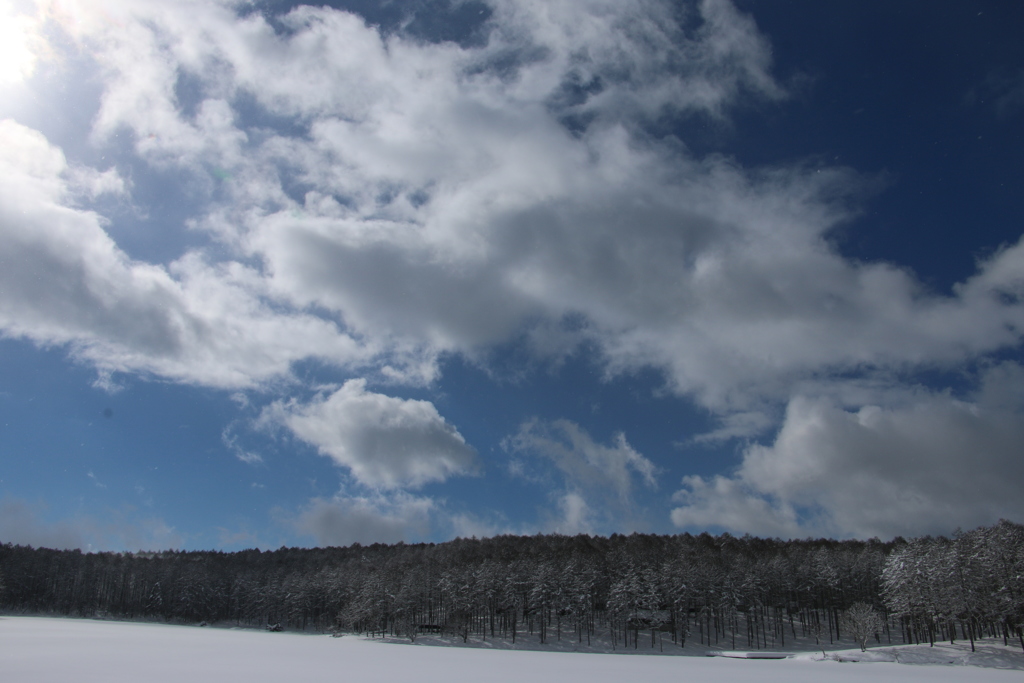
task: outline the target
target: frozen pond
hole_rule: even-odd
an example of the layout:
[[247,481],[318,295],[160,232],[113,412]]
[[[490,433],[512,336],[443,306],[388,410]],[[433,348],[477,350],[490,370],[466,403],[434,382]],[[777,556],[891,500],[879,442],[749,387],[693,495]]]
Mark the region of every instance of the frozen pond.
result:
[[[0,677],[5,683],[124,682],[174,683],[204,681],[243,681],[247,683],[285,683],[289,681],[343,681],[383,683],[454,683],[460,681],[507,683],[566,681],[597,683],[701,681],[774,683],[880,681],[941,683],[945,681],[1022,681],[1021,671],[938,664],[949,659],[948,649],[937,648],[925,653],[938,661],[933,665],[912,665],[878,661],[849,663],[816,660],[808,653],[793,659],[773,660],[501,650],[388,643],[347,636],[340,638],[284,633],[123,622],[27,617],[4,617],[0,619]],[[1002,655],[1009,666],[1024,659],[1020,651],[1004,650]]]

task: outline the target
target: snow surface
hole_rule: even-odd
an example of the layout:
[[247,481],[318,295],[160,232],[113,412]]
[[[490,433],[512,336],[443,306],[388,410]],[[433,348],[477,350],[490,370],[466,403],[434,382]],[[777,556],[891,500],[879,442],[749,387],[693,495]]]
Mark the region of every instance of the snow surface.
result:
[[[0,679],[6,683],[123,682],[179,683],[183,681],[244,681],[250,683],[326,680],[359,683],[453,683],[461,681],[485,681],[489,683],[559,680],[611,683],[640,680],[661,682],[713,680],[717,683],[772,683],[890,681],[901,683],[959,681],[1021,681],[1024,654],[990,643],[981,646],[1011,670],[961,666],[970,662],[952,656],[964,651],[956,646],[903,646],[837,653],[828,660],[808,652],[786,660],[754,660],[719,657],[678,657],[527,651],[398,644],[347,636],[340,638],[284,633],[140,623],[28,617],[4,617],[0,619]],[[923,666],[913,666],[884,659],[895,651],[903,662],[913,660]]]

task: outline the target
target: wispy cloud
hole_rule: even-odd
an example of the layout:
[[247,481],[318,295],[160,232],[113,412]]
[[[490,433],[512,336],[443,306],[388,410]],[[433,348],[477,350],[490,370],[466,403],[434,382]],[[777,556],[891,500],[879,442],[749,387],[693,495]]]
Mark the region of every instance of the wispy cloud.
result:
[[228,425],[223,431],[221,437],[222,442],[235,456],[239,461],[252,465],[262,464],[264,461],[261,455],[253,451],[242,448],[238,442],[238,436],[234,430],[234,425]]
[[0,542],[60,549],[80,549],[88,551],[126,551],[167,549],[181,547],[183,536],[159,517],[140,517],[135,509],[129,506],[123,508],[108,510],[104,516],[83,515],[53,520],[44,502],[32,502],[16,497],[0,498]]
[[[633,495],[635,479],[650,488],[656,487],[656,466],[631,446],[623,433],[616,434],[610,445],[599,444],[580,426],[567,420],[543,421],[535,419],[521,425],[518,432],[504,441],[506,449],[520,457],[528,457],[553,466],[558,475],[550,485],[550,494],[557,512],[544,521],[554,530],[563,533],[589,533],[644,525],[643,514]],[[534,478],[534,483],[545,483],[546,477]]]

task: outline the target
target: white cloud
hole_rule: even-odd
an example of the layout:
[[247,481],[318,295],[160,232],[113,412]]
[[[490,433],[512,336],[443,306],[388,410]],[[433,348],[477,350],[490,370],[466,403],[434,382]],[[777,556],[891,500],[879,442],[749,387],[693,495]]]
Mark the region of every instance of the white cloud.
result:
[[401,541],[416,541],[427,537],[431,529],[431,518],[438,505],[430,498],[413,496],[401,491],[385,496],[353,497],[340,494],[331,499],[314,499],[300,512],[294,515],[280,514],[280,520],[300,533],[313,537],[319,546],[346,546],[356,543],[393,543]]
[[671,511],[671,522],[682,528],[706,529],[723,528],[734,532],[747,533],[769,537],[794,537],[802,535],[797,513],[792,505],[779,503],[768,496],[746,487],[741,479],[717,475],[708,479],[697,476],[687,476],[683,478],[684,488],[673,495],[673,501],[683,504]]
[[177,531],[158,518],[140,518],[133,507],[127,506],[122,509],[108,511],[104,519],[89,515],[77,515],[69,519],[50,521],[45,504],[33,503],[17,498],[6,497],[0,500],[0,542],[58,549],[81,549],[87,551],[125,551],[173,549],[181,546],[183,539]]
[[642,116],[662,116],[667,110],[700,111],[716,115],[744,89],[767,97],[779,97],[782,91],[768,73],[771,49],[750,18],[738,13],[728,1],[708,0],[694,6],[638,0],[601,0],[582,7],[567,3],[501,1],[493,3],[495,32],[491,35],[491,53],[520,49],[523,57],[513,88],[516,98],[546,100],[565,111],[623,120]]
[[0,60],[0,87],[5,88],[5,96],[11,96],[14,85],[19,84],[31,76],[35,70],[38,52],[43,48],[44,44],[39,34],[39,24],[38,19],[27,14],[24,7],[16,7],[14,3],[6,2],[0,5]]
[[[553,307],[536,290],[551,284],[535,277],[533,259],[548,246],[528,235],[529,252],[505,256],[534,209],[578,192],[601,194],[632,170],[617,127],[643,107],[716,110],[738,94],[741,83],[770,96],[778,90],[767,75],[768,50],[750,21],[721,3],[705,3],[703,28],[694,39],[683,35],[663,3],[596,3],[589,13],[514,3],[497,4],[489,43],[474,50],[380,35],[355,16],[324,8],[299,7],[282,20],[291,32],[279,36],[259,13],[240,20],[226,3],[141,3],[123,0],[91,5],[64,2],[52,11],[100,64],[106,88],[94,132],[101,141],[123,126],[134,132],[137,152],[153,164],[179,164],[199,173],[211,165],[231,174],[228,204],[210,207],[197,223],[264,261],[272,291],[300,306],[319,305],[338,312],[355,331],[394,349],[409,349],[409,361],[389,364],[403,378],[433,375],[430,358],[447,349],[467,350],[507,339],[537,315],[559,317],[579,304],[571,299]],[[270,113],[309,118],[310,138],[270,136],[246,128],[229,103],[241,91],[251,93]],[[557,121],[570,110],[600,112],[613,142],[608,163],[592,163],[606,133],[593,144],[576,142]],[[581,78],[602,80],[595,104],[557,97]],[[174,87],[186,75],[202,84],[196,112],[187,114]],[[287,175],[311,187],[298,206],[282,189]],[[597,186],[573,180],[593,174]],[[571,201],[566,219],[577,221]],[[424,367],[412,375],[402,367]]]
[[721,426],[708,432],[696,436],[690,439],[688,443],[697,444],[722,442],[737,438],[752,437],[762,434],[773,426],[774,422],[770,416],[760,411],[744,411],[726,415],[721,418]]
[[1001,518],[1022,518],[1024,510],[1020,492],[1024,486],[1024,462],[1019,455],[1024,447],[1024,368],[1008,362],[986,371],[979,393],[970,401],[958,400],[948,394],[922,391],[909,402],[904,395],[891,406],[870,405],[849,412],[825,398],[797,397],[790,402],[783,426],[772,446],[748,446],[742,464],[732,477],[687,477],[675,500],[683,505],[672,511],[672,520],[680,527],[720,526],[735,531],[787,536],[826,534],[891,537],[898,534],[949,533],[955,528],[991,524]]
[[[926,367],[950,368],[1020,344],[1024,330],[1024,242],[1006,245],[949,293],[931,291],[905,268],[844,258],[830,238],[835,228],[855,217],[857,199],[869,183],[849,169],[793,165],[748,169],[723,156],[694,157],[684,137],[658,137],[645,125],[656,117],[722,122],[735,104],[780,101],[786,93],[771,77],[770,47],[751,19],[723,0],[689,6],[653,0],[597,0],[588,3],[494,0],[484,43],[466,46],[382,33],[356,16],[326,7],[302,6],[273,22],[257,11],[240,18],[233,2],[126,0],[41,2],[93,59],[103,91],[91,138],[98,147],[127,131],[136,155],[153,168],[189,171],[195,187],[190,225],[218,239],[224,251],[192,252],[167,265],[134,261],[116,245],[87,201],[107,192],[129,197],[133,184],[117,173],[72,165],[41,134],[11,120],[0,125],[0,331],[44,344],[65,344],[102,373],[133,372],[224,388],[262,387],[289,375],[293,363],[311,357],[394,382],[429,383],[447,351],[480,357],[492,346],[528,338],[533,353],[559,356],[588,341],[610,374],[650,366],[664,370],[669,387],[722,417],[721,427],[697,440],[713,441],[764,433],[782,404],[790,406],[774,446],[751,446],[736,477],[688,481],[674,518],[683,525],[732,508],[736,524],[793,533],[805,527],[803,508],[820,508],[820,525],[860,530],[897,528],[836,494],[831,504],[816,495],[865,448],[901,463],[921,463],[925,447],[947,454],[958,437],[965,452],[987,447],[986,431],[969,429],[964,406],[938,393],[896,404],[895,373]],[[473,470],[474,453],[431,404],[388,398],[351,381],[335,394],[304,405],[275,403],[273,416],[373,487],[419,486]],[[646,460],[624,442],[602,447],[572,425],[529,427],[517,437],[546,456],[568,482],[555,493],[563,521],[581,527],[601,522],[593,491],[610,491],[619,506]],[[968,517],[981,519],[982,486],[948,498]],[[929,479],[916,498],[923,514],[946,489]],[[890,479],[902,490],[918,490],[895,464]],[[943,448],[928,435],[963,426]]]
[[[542,421],[535,419],[522,424],[516,434],[505,441],[506,449],[521,456],[531,456],[552,464],[559,473],[560,482],[552,488],[551,495],[558,513],[549,520],[550,530],[566,533],[592,532],[604,528],[618,529],[642,523],[642,514],[633,497],[635,477],[650,489],[656,487],[654,464],[633,448],[622,433],[615,434],[611,446],[599,444],[580,426],[568,420]],[[544,484],[545,476],[530,476],[521,460],[513,462],[510,473]]]
[[[765,404],[788,400],[794,383],[833,373],[959,362],[1020,343],[1024,320],[1020,299],[1023,245],[1010,246],[950,295],[927,291],[911,273],[889,264],[848,261],[829,242],[830,231],[853,215],[848,204],[865,182],[848,170],[795,166],[747,170],[722,157],[693,158],[684,139],[652,137],[643,126],[652,115],[725,117],[734,103],[785,97],[771,75],[770,47],[751,19],[723,0],[707,0],[694,7],[642,0],[564,4],[494,1],[483,44],[465,47],[380,32],[355,15],[324,7],[301,6],[277,20],[288,30],[278,32],[260,12],[238,17],[232,3],[113,0],[79,3],[67,1],[54,14],[95,59],[105,88],[94,131],[97,145],[118,130],[131,130],[138,155],[156,166],[178,165],[212,188],[195,209],[193,225],[222,240],[240,262],[209,263],[195,253],[168,267],[128,262],[94,225],[92,244],[135,293],[117,304],[73,301],[75,287],[50,294],[48,304],[110,316],[119,311],[146,326],[104,320],[102,336],[89,325],[53,325],[42,301],[29,301],[2,323],[7,330],[47,342],[76,342],[99,365],[224,386],[247,386],[287,373],[290,362],[308,356],[373,365],[396,382],[428,382],[436,377],[438,355],[452,351],[473,355],[514,339],[538,339],[533,352],[566,353],[565,344],[592,341],[612,373],[648,365],[664,369],[672,388],[721,414],[763,412]],[[253,105],[276,124],[254,124],[242,115],[240,97]],[[755,428],[732,421],[715,435],[723,438]],[[191,82],[196,103],[182,102],[178,85]],[[54,200],[16,205],[37,214]],[[558,326],[570,318],[578,330],[559,337]],[[112,179],[92,185],[117,190]]]
[[66,520],[54,523],[47,523],[39,519],[39,506],[34,507],[22,500],[5,498],[0,506],[0,540],[7,543],[59,549],[83,548],[88,545],[82,529],[73,522]]
[[263,464],[264,460],[260,454],[246,449],[241,446],[238,441],[238,436],[234,431],[235,425],[231,424],[224,428],[221,435],[222,442],[235,456],[239,460],[244,463],[251,465]]
[[367,391],[365,379],[353,379],[328,396],[321,396],[306,404],[295,402],[277,402],[265,409],[261,417],[263,424],[283,424],[298,437],[349,470],[358,481],[366,486],[387,488],[418,487],[431,482],[443,481],[452,476],[474,474],[478,467],[476,453],[453,426],[446,422],[430,401],[401,399]]
[[447,536],[457,538],[488,538],[500,535],[532,535],[537,533],[537,528],[527,525],[512,525],[504,515],[496,513],[482,516],[478,514],[461,512],[457,513],[447,513],[438,521],[444,524],[452,532]]
[[584,497],[578,491],[569,491],[557,498],[557,504],[560,515],[554,523],[551,529],[552,532],[568,535],[574,535],[584,533],[589,534],[594,533],[599,523],[594,512]]
[[586,431],[578,425],[568,420],[557,420],[549,422],[534,419],[522,424],[516,435],[507,441],[508,447],[515,452],[538,455],[550,460],[573,485],[585,488],[609,488],[622,500],[628,500],[631,495],[634,475],[638,476],[646,486],[655,487],[655,466],[631,446],[622,432],[614,435],[612,445],[607,446],[596,443]]
[[511,523],[501,512],[493,511],[479,512],[453,511],[444,499],[415,495],[403,490],[377,491],[364,495],[357,495],[343,489],[332,498],[314,498],[295,513],[278,509],[274,512],[278,523],[305,536],[312,537],[318,545],[332,545],[343,546],[355,543],[375,543],[416,542],[434,538],[486,538],[504,534],[529,535],[537,533],[539,528],[530,524]]
[[301,312],[277,312],[262,295],[264,288],[255,271],[238,263],[211,265],[199,254],[193,252],[166,267],[131,260],[105,232],[103,219],[93,211],[75,206],[75,193],[80,186],[90,193],[108,190],[121,191],[124,185],[109,173],[69,168],[62,152],[37,132],[10,120],[0,121],[0,259],[0,328],[8,335],[48,344],[70,344],[75,355],[96,365],[101,372],[142,372],[186,382],[225,387],[244,387],[289,374],[291,362],[312,356],[338,363],[361,362],[367,352],[330,322]]
[[275,514],[279,523],[305,536],[312,537],[318,545],[345,546],[353,544],[415,542],[438,537],[486,538],[502,534],[535,534],[537,528],[519,525],[514,526],[498,513],[486,518],[474,513],[453,512],[446,507],[445,501],[425,496],[417,496],[404,491],[377,491],[368,495],[352,495],[344,490],[330,498],[315,498],[294,514],[277,509]]

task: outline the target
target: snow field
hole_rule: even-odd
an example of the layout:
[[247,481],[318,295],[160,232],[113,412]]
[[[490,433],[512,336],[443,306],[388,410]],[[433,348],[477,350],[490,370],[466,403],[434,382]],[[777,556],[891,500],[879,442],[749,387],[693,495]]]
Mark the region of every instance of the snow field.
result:
[[[944,665],[911,666],[887,662],[843,663],[806,654],[787,660],[755,660],[697,657],[633,656],[410,645],[373,641],[354,636],[338,638],[258,631],[34,617],[4,617],[0,619],[0,679],[6,683],[92,683],[181,683],[243,681],[247,683],[285,683],[289,681],[338,681],[342,683],[416,683],[581,681],[600,683],[714,681],[718,683],[800,683],[880,681],[942,683],[946,681],[1022,681],[1021,671]],[[936,661],[947,661],[949,652],[933,651]],[[1005,651],[1011,665],[1016,654],[1024,665],[1024,656]],[[866,653],[877,659],[885,655]]]

